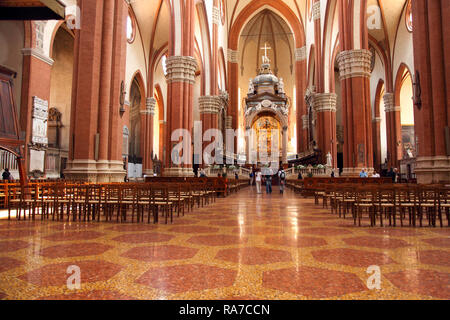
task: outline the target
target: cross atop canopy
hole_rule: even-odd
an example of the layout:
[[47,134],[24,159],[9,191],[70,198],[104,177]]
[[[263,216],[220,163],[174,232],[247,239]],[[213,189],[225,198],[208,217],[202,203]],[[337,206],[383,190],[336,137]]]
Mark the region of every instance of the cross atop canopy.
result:
[[268,43],[265,43],[264,47],[263,47],[259,49],[264,50],[265,54],[262,58],[264,64],[265,63],[269,63],[270,61],[267,55],[267,51],[273,49],[266,44]]

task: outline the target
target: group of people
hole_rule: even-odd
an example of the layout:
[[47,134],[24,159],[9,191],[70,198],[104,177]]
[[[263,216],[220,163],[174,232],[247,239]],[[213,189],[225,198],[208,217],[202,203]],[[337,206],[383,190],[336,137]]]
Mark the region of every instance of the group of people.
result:
[[[360,178],[369,178],[369,174],[367,170],[364,168],[363,168],[359,175]],[[371,176],[371,178],[379,178],[381,177],[380,174],[375,171],[374,171]]]
[[[262,183],[265,183],[266,189],[266,194],[272,194],[273,190],[272,184],[273,182],[273,173],[271,169],[266,169],[264,174],[260,171],[254,172],[253,169],[249,175],[250,179],[250,185],[256,184],[257,194],[262,194]],[[280,194],[284,194],[286,183],[286,172],[281,168],[278,172],[279,188]]]

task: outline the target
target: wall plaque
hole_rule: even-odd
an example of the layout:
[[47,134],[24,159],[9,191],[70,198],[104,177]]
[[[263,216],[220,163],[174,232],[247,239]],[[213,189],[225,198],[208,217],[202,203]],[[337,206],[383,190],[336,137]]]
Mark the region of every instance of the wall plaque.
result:
[[32,132],[32,143],[46,146],[48,143],[47,129],[48,115],[49,108],[48,107],[48,101],[45,101],[37,97],[33,97],[33,108],[32,121],[33,125]]

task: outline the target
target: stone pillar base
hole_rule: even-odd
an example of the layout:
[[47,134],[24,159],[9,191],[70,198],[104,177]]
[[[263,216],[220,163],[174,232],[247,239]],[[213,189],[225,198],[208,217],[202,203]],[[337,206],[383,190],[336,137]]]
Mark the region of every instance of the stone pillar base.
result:
[[182,168],[176,167],[174,168],[170,168],[164,169],[163,176],[166,177],[193,177],[194,175],[192,168]]
[[417,182],[420,184],[425,184],[438,183],[442,182],[449,183],[450,181],[450,156],[441,156],[439,157],[423,157],[417,158],[415,171],[417,178]]
[[146,169],[148,170],[143,170],[143,176],[151,176],[151,178],[154,174],[154,173],[153,169]]
[[123,163],[120,161],[110,161],[104,160],[100,161],[90,160],[75,160],[67,162],[67,168],[64,172],[65,178],[69,180],[73,180],[90,182],[97,183],[123,182],[127,172],[123,168]]
[[[341,176],[342,177],[359,177],[360,174],[363,168],[362,167],[360,168],[344,168],[342,173]],[[374,171],[374,168],[364,168],[368,174],[368,175],[370,178]],[[330,173],[331,175],[331,170]]]

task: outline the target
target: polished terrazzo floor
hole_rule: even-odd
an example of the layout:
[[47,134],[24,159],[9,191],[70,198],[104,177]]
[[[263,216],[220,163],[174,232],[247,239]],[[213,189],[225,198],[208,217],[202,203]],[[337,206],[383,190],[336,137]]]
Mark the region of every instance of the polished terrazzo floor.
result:
[[[382,228],[354,227],[352,221],[339,219],[320,206],[315,206],[313,200],[300,198],[289,191],[284,195],[256,195],[253,189],[247,188],[208,207],[197,209],[181,218],[176,218],[173,225],[164,225],[96,223],[22,222],[0,220],[0,299],[284,299],[450,299],[450,228]],[[67,288],[67,268],[73,264],[81,268],[81,289],[72,291]],[[367,268],[374,265],[381,268],[381,290],[369,290]]]

